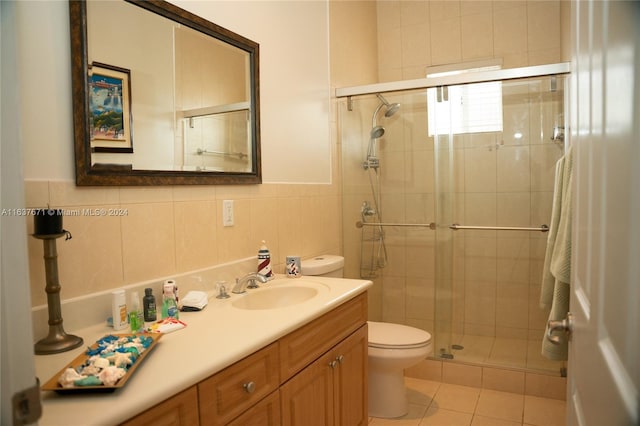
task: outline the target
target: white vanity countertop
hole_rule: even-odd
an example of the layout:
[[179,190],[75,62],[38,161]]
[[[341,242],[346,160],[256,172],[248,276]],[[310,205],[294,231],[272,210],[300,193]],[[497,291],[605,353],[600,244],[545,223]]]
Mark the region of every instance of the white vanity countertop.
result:
[[[276,280],[260,286],[281,285],[293,285],[318,286],[319,292],[313,299],[294,305],[277,309],[257,310],[240,309],[232,306],[233,302],[244,296],[230,293],[231,298],[223,300],[210,298],[208,306],[201,312],[180,312],[180,319],[188,324],[186,328],[164,335],[123,387],[111,393],[61,394],[54,392],[43,392],[43,414],[39,421],[40,425],[63,425],[118,424],[159,403],[177,393],[190,387],[260,349],[365,291],[372,285],[371,281],[320,277],[303,277],[299,279],[288,279],[278,276]],[[79,348],[59,354],[35,356],[36,372],[42,384],[46,382],[101,337],[108,334],[127,333],[127,329],[117,332],[102,324],[78,330],[64,330],[84,338],[84,344]]]

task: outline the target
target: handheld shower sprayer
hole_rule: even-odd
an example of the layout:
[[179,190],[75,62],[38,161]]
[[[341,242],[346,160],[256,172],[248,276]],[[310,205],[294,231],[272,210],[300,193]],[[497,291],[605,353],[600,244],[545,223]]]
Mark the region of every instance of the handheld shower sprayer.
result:
[[375,126],[370,133],[370,138],[367,153],[366,160],[363,164],[363,168],[366,170],[370,168],[377,169],[379,165],[379,161],[377,157],[377,153],[376,151],[377,145],[375,142],[376,140],[384,135],[385,131],[384,127],[380,126]]
[[377,157],[377,140],[383,136],[385,132],[385,127],[377,125],[377,117],[381,109],[385,108],[384,117],[388,118],[395,114],[400,108],[400,103],[390,103],[379,93],[375,95],[381,102],[374,111],[372,118],[372,129],[370,133],[370,137],[367,152],[366,160],[363,164],[363,169],[377,169],[379,165],[379,161]]
[[[385,133],[385,128],[377,124],[377,118],[381,110],[385,108],[384,117],[388,118],[395,114],[400,108],[400,103],[390,103],[379,93],[376,95],[380,102],[373,113],[372,120],[372,124],[366,158],[362,165],[364,170],[368,170],[369,181],[371,186],[373,206],[370,206],[366,200],[361,212],[364,223],[375,215],[376,222],[382,222],[379,164],[379,159],[377,155],[377,142]],[[362,235],[361,276],[371,278],[377,276],[376,271],[381,268],[385,267],[387,263],[387,254],[385,240],[385,235],[382,226],[378,226],[377,228],[373,228],[373,234],[366,234],[363,229]],[[367,251],[369,255],[365,256],[365,243],[369,248]]]
[[372,139],[376,139],[381,137],[384,135],[385,131],[384,127],[380,126],[376,126],[371,130],[370,137]]

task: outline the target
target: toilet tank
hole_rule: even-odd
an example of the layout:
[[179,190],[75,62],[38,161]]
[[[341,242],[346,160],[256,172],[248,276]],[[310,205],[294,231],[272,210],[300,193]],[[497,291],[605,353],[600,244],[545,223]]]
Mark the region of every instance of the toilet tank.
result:
[[301,274],[304,276],[313,276],[336,277],[343,278],[344,257],[335,255],[323,255],[311,259],[301,260]]

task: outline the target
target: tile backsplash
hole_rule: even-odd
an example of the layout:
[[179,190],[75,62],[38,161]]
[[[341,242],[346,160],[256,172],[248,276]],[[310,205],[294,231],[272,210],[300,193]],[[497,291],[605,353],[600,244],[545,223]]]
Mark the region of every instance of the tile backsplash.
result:
[[[59,279],[63,301],[142,282],[210,267],[256,256],[262,240],[266,241],[271,253],[273,270],[281,273],[286,255],[298,255],[304,258],[326,253],[341,254],[340,192],[337,184],[269,184],[241,186],[94,187],[78,187],[71,181],[25,180],[26,207],[35,208],[49,206],[64,210],[64,228],[73,234],[72,240],[57,240]],[[43,246],[40,240],[28,238],[31,302],[34,307],[46,304]],[[234,200],[235,226],[223,227],[221,215],[223,200]],[[27,233],[33,234],[33,220],[27,217]],[[236,277],[221,277],[228,280]]]

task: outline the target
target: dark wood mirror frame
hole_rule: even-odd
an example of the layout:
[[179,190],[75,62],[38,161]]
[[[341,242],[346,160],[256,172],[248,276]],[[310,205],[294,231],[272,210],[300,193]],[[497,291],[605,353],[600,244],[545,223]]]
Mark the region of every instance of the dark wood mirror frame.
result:
[[239,48],[249,53],[250,58],[252,143],[252,171],[247,173],[227,172],[217,172],[146,170],[133,170],[125,165],[92,167],[90,141],[88,85],[88,50],[86,1],[69,0],[70,20],[72,80],[72,92],[76,178],[76,184],[80,186],[111,186],[164,185],[257,184],[262,182],[261,172],[259,102],[259,45],[254,42],[167,2],[160,0],[125,0],[147,10],[189,27]]

